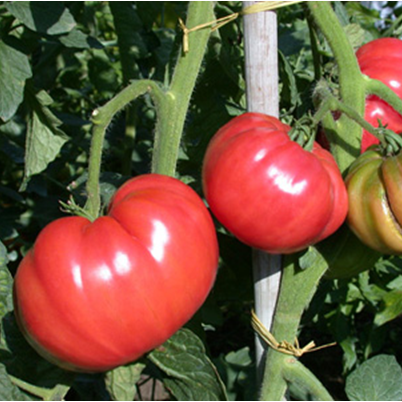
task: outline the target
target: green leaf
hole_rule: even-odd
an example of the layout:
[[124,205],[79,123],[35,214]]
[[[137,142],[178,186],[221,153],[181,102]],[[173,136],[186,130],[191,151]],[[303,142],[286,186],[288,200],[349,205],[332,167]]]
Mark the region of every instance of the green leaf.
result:
[[205,349],[203,344],[197,336],[188,329],[181,329],[160,347],[154,350],[148,357],[158,368],[168,376],[164,378],[165,385],[178,400],[192,400],[196,401],[207,400],[227,400],[226,390],[214,366],[205,353]]
[[345,390],[349,400],[364,401],[396,401],[402,399],[402,369],[394,356],[386,355],[379,355],[367,360],[347,377]]
[[8,259],[6,247],[0,241],[0,320],[7,313],[12,310],[13,306],[12,299],[12,290],[13,280],[11,275],[7,268]]
[[127,366],[122,366],[108,372],[105,378],[106,387],[111,396],[113,400],[119,401],[132,401],[136,395],[136,384],[139,380],[142,372],[145,367],[145,363],[135,363]]
[[26,141],[25,168],[23,181],[20,190],[24,190],[31,176],[40,173],[46,169],[49,163],[55,160],[67,138],[63,131],[58,128],[62,123],[50,110],[47,106],[53,101],[43,90],[35,96],[30,96],[30,102],[32,109],[29,117]]
[[69,48],[86,49],[93,48],[102,49],[102,44],[92,37],[87,35],[78,29],[74,29],[66,35],[63,35],[59,37],[60,42],[65,46]]
[[23,102],[25,81],[32,76],[32,73],[28,58],[27,56],[18,50],[2,41],[0,41],[0,115],[0,119],[7,121],[15,114],[19,106]]
[[353,48],[358,48],[363,45],[365,38],[365,33],[364,29],[358,24],[354,23],[352,24],[348,24],[348,25],[344,27],[344,29],[350,41]]
[[13,1],[4,3],[10,13],[25,25],[32,30],[41,33],[45,33],[51,35],[63,34],[71,31],[76,25],[76,23],[70,11],[64,6],[63,2],[51,1],[46,2],[42,1],[33,2],[27,1]]
[[312,266],[318,265],[325,266],[328,268],[328,265],[326,261],[318,250],[314,247],[309,247],[306,252],[303,253],[299,259],[299,265],[302,270],[307,269]]
[[396,318],[402,314],[402,290],[392,290],[385,294],[382,301],[381,308],[380,312],[376,314],[374,321],[374,325],[380,326]]
[[32,399],[28,397],[25,393],[21,392],[18,387],[13,384],[4,366],[5,365],[0,364],[0,400],[5,401],[27,401]]
[[39,397],[45,400],[62,400],[70,388],[74,380],[76,374],[57,367],[41,357],[28,343],[19,329],[13,312],[9,312],[1,321],[0,361],[6,368],[8,373],[12,374],[12,382],[17,385],[21,389]]

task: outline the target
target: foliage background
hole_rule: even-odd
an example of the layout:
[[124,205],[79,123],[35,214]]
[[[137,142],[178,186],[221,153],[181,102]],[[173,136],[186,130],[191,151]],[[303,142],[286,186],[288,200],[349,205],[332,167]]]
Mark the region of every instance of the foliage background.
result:
[[[177,22],[179,17],[185,19],[187,2],[94,2],[0,2],[0,304],[1,330],[0,353],[0,398],[6,400],[33,399],[33,395],[24,391],[19,379],[68,399],[98,400],[136,398],[197,398],[190,378],[182,388],[173,372],[164,371],[156,353],[129,368],[102,375],[72,375],[55,368],[38,357],[24,341],[15,325],[12,313],[12,278],[22,257],[32,245],[39,231],[48,223],[65,214],[58,203],[72,197],[83,206],[91,128],[91,112],[110,99],[132,79],[147,78],[168,84],[179,52],[182,37]],[[355,397],[353,381],[347,384],[350,373],[374,356],[383,354],[395,357],[396,372],[401,361],[402,261],[397,257],[380,260],[374,268],[350,280],[324,280],[304,317],[300,337],[301,345],[313,339],[319,344],[336,341],[338,346],[304,356],[303,360],[339,400]],[[256,398],[254,356],[254,336],[249,323],[253,300],[251,250],[236,240],[216,223],[221,253],[218,279],[209,299],[187,326],[198,338],[189,341],[205,367],[212,361],[225,385],[226,395],[217,389],[210,399],[250,400]],[[209,140],[216,130],[231,118],[245,111],[244,53],[242,20],[238,19],[211,34],[208,49],[193,96],[181,145],[177,176],[202,195],[200,175],[203,156]],[[336,69],[332,61],[330,50],[311,24],[303,4],[278,10],[279,36],[280,106],[282,119],[290,122],[313,110],[311,95],[316,81],[323,75],[336,85]],[[149,172],[152,151],[155,110],[149,98],[145,96],[134,103],[114,119],[108,130],[103,154],[102,195],[105,205],[117,186],[128,177]],[[400,37],[402,8],[397,2],[380,2],[380,10],[369,9],[358,2],[334,2],[334,8],[355,47],[380,36]],[[241,10],[241,2],[217,2],[215,10],[217,18]],[[301,390],[293,389],[294,398],[302,397]],[[318,43],[318,53],[313,52],[312,43]]]

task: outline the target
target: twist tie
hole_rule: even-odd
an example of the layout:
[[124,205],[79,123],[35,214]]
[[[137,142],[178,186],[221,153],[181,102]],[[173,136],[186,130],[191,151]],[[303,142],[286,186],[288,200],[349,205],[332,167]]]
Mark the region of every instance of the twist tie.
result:
[[287,341],[278,342],[272,334],[262,323],[257,316],[253,310],[252,313],[252,326],[254,330],[264,341],[267,345],[278,352],[297,357],[301,357],[303,354],[308,353],[314,352],[322,349],[336,345],[336,343],[331,343],[317,347],[316,346],[314,341],[309,342],[306,346],[300,347],[297,337],[293,345]]
[[240,16],[246,15],[254,13],[276,9],[298,3],[303,2],[299,0],[300,1],[263,1],[252,5],[245,8],[240,12],[231,14],[213,21],[198,25],[192,28],[187,28],[185,24],[181,18],[179,18],[179,25],[183,32],[183,51],[185,54],[189,52],[189,34],[192,32],[207,28],[211,28],[211,32],[212,32],[220,28],[226,24],[232,22]]

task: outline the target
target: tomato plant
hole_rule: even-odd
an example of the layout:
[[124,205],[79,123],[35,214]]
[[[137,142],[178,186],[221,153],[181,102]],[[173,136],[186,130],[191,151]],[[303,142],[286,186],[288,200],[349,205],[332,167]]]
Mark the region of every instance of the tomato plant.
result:
[[38,237],[32,250],[25,256],[16,273],[14,297],[18,322],[28,340],[40,353],[63,368],[88,371],[104,371],[133,361],[165,341],[189,320],[205,300],[213,284],[217,267],[218,250],[216,236],[212,220],[202,201],[192,189],[176,179],[160,175],[150,174],[137,177],[125,183],[115,194],[110,204],[107,216],[100,217],[93,222],[83,217],[68,217],[57,220],[45,227]]
[[[397,113],[402,116],[402,99],[390,79],[397,70],[386,59],[393,53],[389,44],[400,39],[381,39],[382,46],[370,53],[375,62],[366,62],[363,50],[380,37],[402,37],[400,2],[387,2],[380,13],[370,8],[381,2],[258,2],[250,8],[244,2],[0,2],[0,400],[267,400],[332,400],[402,400],[401,355],[401,326],[402,258],[371,249],[352,232],[346,222],[329,236],[331,210],[336,216],[336,184],[361,152],[362,128],[385,141],[391,133],[371,127],[380,116],[383,124],[399,133]],[[289,138],[287,122],[312,116],[318,130],[325,133],[329,154],[310,142],[307,152]],[[218,130],[225,134],[208,149],[210,172],[204,167],[204,182],[216,183],[205,194],[215,194],[209,205],[227,202],[221,209],[227,221],[213,225],[202,201],[180,181],[188,184],[202,197],[202,164],[209,142]],[[228,232],[240,220],[252,239],[246,244]],[[143,189],[149,173],[175,177]],[[305,178],[308,183],[305,204],[293,199]],[[262,164],[273,157],[277,168],[287,168],[288,177]],[[269,112],[281,119],[249,115],[245,112]],[[195,209],[204,217],[207,225],[191,218]],[[320,350],[299,357],[314,342]],[[250,318],[259,317],[263,327],[250,326]],[[282,253],[273,256],[248,244]],[[275,244],[258,244],[268,235]],[[335,341],[337,345],[323,350],[320,346]],[[273,12],[265,8],[287,4]],[[276,190],[269,199],[268,184]],[[287,163],[278,163],[285,153]],[[371,119],[371,111],[382,112]]]
[[[402,99],[402,74],[399,67],[402,60],[402,40],[395,38],[381,38],[368,42],[357,50],[356,55],[362,73],[372,78],[380,81],[384,83],[389,87]],[[398,133],[402,133],[402,116],[397,112],[386,102],[375,95],[369,95],[366,100],[365,115],[365,119],[374,126],[378,127],[378,121],[389,129]],[[362,140],[362,152],[370,146],[379,142],[373,135],[364,130]]]
[[338,168],[331,154],[315,143],[311,152],[305,150],[287,136],[290,128],[274,117],[256,113],[246,113],[232,120],[215,134],[208,147],[203,164],[203,185],[206,198],[213,213],[222,224],[240,240],[253,247],[275,253],[290,253],[300,250],[325,238],[334,232],[343,222],[346,216],[348,202],[345,187]]
[[400,168],[402,155],[384,157],[380,149],[369,149],[357,159],[351,167],[346,180],[350,204],[348,216],[348,222],[350,227],[363,242],[372,248],[386,254],[402,254],[402,232],[401,228],[402,216],[402,211],[400,206],[402,177]]

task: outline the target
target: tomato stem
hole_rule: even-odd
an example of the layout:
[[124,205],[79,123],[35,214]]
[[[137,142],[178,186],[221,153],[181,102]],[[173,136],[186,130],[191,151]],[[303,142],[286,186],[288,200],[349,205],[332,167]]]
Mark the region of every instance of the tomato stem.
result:
[[[362,116],[364,115],[365,99],[365,87],[362,75],[352,46],[329,2],[312,1],[307,3],[314,20],[327,41],[332,50],[339,72],[340,96],[343,102],[348,105],[355,108],[356,112]],[[331,142],[331,149],[336,159],[341,172],[345,172],[349,166],[360,153],[360,146],[362,130],[360,125],[349,119],[346,115],[342,116],[336,122],[328,112],[323,119],[324,129]]]
[[[206,49],[211,30],[208,28],[192,31],[188,38],[189,52],[180,56],[177,62],[169,89],[166,94],[165,102],[161,106],[159,113],[155,136],[152,164],[152,172],[174,176],[178,157],[180,143],[184,125],[188,110],[191,97]],[[214,16],[213,11],[213,2],[203,2],[195,1],[189,3],[186,25],[189,29],[212,20]]]
[[[327,265],[325,260],[317,258],[314,264],[304,270],[300,268],[298,262],[299,254],[293,254],[285,257],[281,287],[272,329],[272,333],[274,337],[278,342],[287,341],[292,343],[296,337],[302,314],[315,292],[320,279],[327,269]],[[289,356],[273,349],[269,349],[267,355],[266,365],[263,383],[261,393],[261,400],[271,401],[276,400],[282,400],[287,387],[286,369],[284,369],[286,362]],[[319,381],[311,373],[311,381],[316,385],[316,389],[321,389],[323,388]],[[297,378],[295,373],[293,380]],[[321,400],[319,396],[317,400]]]
[[101,206],[99,182],[100,175],[103,144],[106,130],[115,115],[125,107],[133,100],[146,93],[149,93],[158,107],[164,100],[165,94],[157,83],[151,80],[140,80],[134,82],[124,89],[106,104],[93,112],[92,117],[93,128],[88,169],[88,179],[86,187],[87,193],[87,201],[84,208],[91,220],[95,220],[99,216]]
[[296,358],[284,358],[283,373],[285,380],[289,383],[295,383],[302,387],[308,394],[313,400],[326,401],[333,401],[333,399],[326,389],[317,379],[313,373],[309,370],[300,362]]
[[366,93],[368,95],[376,95],[387,103],[395,109],[398,113],[402,115],[402,99],[390,88],[385,84],[379,80],[373,79],[365,75],[363,76]]
[[316,91],[320,92],[319,96],[322,100],[322,102],[314,117],[314,121],[317,123],[325,118],[326,114],[331,112],[340,111],[362,127],[365,130],[379,139],[385,150],[391,147],[393,153],[398,153],[402,147],[402,140],[399,135],[390,130],[387,129],[380,124],[379,128],[374,127],[363,118],[354,108],[349,106],[335,97],[330,91],[328,87],[322,81],[317,87]]

